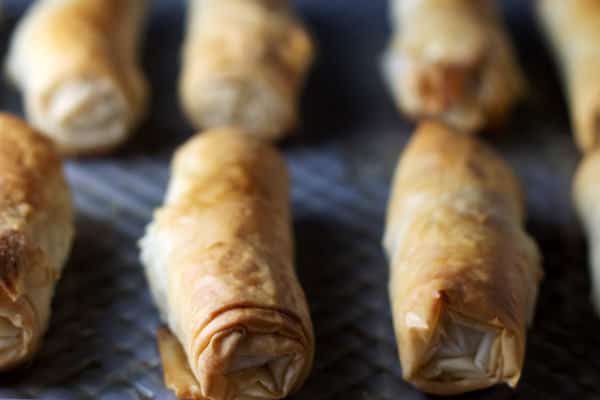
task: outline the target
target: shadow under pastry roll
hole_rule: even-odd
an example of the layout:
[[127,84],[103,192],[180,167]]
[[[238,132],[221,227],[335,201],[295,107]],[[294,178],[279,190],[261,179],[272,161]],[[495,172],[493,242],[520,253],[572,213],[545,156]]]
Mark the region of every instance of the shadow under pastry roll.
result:
[[138,61],[140,44],[146,12],[147,0],[39,0],[32,5],[18,25],[10,46],[6,70],[10,78],[23,93],[27,118],[36,127],[52,138],[62,152],[68,155],[85,155],[102,153],[113,149],[125,141],[144,115],[149,90]]
[[53,294],[70,250],[74,232],[73,212],[70,192],[62,173],[62,164],[56,149],[50,141],[33,130],[24,121],[0,112],[0,371],[6,370],[30,360],[38,349],[49,322]]
[[390,0],[393,30],[393,35],[383,60],[384,75],[398,106],[403,113],[415,119],[426,117],[442,120],[459,131],[470,133],[502,124],[512,107],[522,95],[524,88],[524,81],[500,13],[494,0]]
[[172,176],[164,205],[158,209],[141,242],[141,257],[156,304],[169,328],[159,332],[159,344],[166,383],[181,398],[220,400],[247,399],[281,399],[299,388],[311,370],[314,350],[314,336],[307,303],[293,266],[293,249],[288,192],[288,178],[284,161],[275,149],[237,130],[221,129],[197,135],[177,151],[172,167]]
[[302,24],[293,15],[287,0],[189,0],[187,31],[183,48],[183,62],[179,87],[180,99],[187,116],[197,128],[218,128],[226,126],[237,126],[247,133],[265,140],[277,140],[289,133],[297,124],[300,92],[313,58],[314,48],[312,41]]
[[526,328],[533,318],[538,288],[542,273],[539,251],[534,241],[524,230],[524,204],[519,182],[505,162],[489,148],[472,136],[456,134],[441,124],[427,122],[420,125],[398,163],[388,208],[384,244],[390,263],[390,290],[394,323],[404,378],[423,391],[443,395],[450,395],[483,388],[504,382],[515,387],[520,377],[524,360],[526,341]]

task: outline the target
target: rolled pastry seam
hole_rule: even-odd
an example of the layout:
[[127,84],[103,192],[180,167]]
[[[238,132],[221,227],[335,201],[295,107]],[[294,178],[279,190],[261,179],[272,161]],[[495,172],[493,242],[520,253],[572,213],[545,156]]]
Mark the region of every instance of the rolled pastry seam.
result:
[[472,136],[456,134],[439,123],[426,122],[421,124],[400,160],[395,175],[387,217],[384,244],[391,265],[390,291],[395,329],[405,379],[424,391],[442,395],[450,395],[483,388],[504,382],[514,387],[519,380],[524,358],[527,326],[533,317],[539,282],[542,276],[539,253],[536,245],[523,228],[523,201],[518,181],[508,166],[489,148]]
[[390,0],[394,32],[383,61],[383,70],[389,86],[399,108],[410,117],[417,119],[424,117],[440,119],[462,132],[476,132],[486,127],[501,124],[514,104],[522,96],[524,89],[524,79],[494,0]]
[[139,64],[138,53],[146,11],[146,0],[39,0],[28,11],[18,26],[11,42],[7,64],[7,71],[10,78],[23,93],[27,117],[33,125],[49,135],[57,144],[61,152],[70,155],[96,154],[111,150],[126,140],[145,112],[148,94],[147,85]]
[[238,126],[247,133],[265,140],[278,140],[295,128],[298,118],[298,100],[308,69],[312,63],[314,50],[312,40],[303,26],[292,14],[287,0],[190,0],[189,4],[187,32],[183,49],[183,62],[179,87],[181,103],[188,117],[197,128],[218,128],[226,126]]
[[73,215],[70,193],[62,172],[61,160],[52,144],[22,121],[7,114],[0,113],[0,371],[7,370],[25,362],[33,357],[48,326],[52,296],[70,250],[74,230]]
[[585,228],[589,240],[590,266],[592,281],[592,299],[597,312],[600,314],[600,200],[600,148],[587,154],[579,166],[575,176],[573,194],[574,200],[578,214]]
[[537,14],[562,73],[563,81],[566,91],[577,144],[582,151],[589,151],[600,145],[600,80],[597,73],[600,68],[600,49],[597,44],[600,37],[600,3],[592,0],[573,0],[569,1],[555,0],[537,0]]
[[298,389],[310,372],[314,349],[314,338],[307,304],[293,267],[293,252],[288,193],[288,179],[285,164],[275,149],[235,129],[226,129],[209,131],[193,138],[176,153],[172,168],[172,176],[164,206],[157,211],[141,243],[141,257],[155,301],[170,331],[159,332],[159,343],[166,383],[181,398],[230,400],[237,399],[279,399]]

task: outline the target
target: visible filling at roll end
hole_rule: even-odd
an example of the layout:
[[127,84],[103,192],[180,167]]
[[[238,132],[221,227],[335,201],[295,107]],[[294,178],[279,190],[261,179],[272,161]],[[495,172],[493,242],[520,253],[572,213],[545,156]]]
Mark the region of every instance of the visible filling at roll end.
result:
[[[177,338],[167,328],[158,332],[159,345],[166,383],[179,397],[195,399],[214,399],[233,400],[242,398],[263,399],[281,399],[296,390],[306,377],[310,367],[312,354],[302,334],[287,317],[274,314],[274,320],[262,319],[262,314],[270,312],[258,309],[228,311],[222,314],[205,327],[197,338],[191,354],[187,354]],[[259,319],[239,321],[239,317],[245,318],[247,313],[257,313]],[[279,318],[283,325],[271,323]]]
[[466,380],[490,379],[497,375],[499,351],[499,330],[493,327],[470,324],[461,318],[456,317],[449,312],[439,329],[438,343],[432,350],[429,360],[423,369],[422,374],[426,379],[443,382]]
[[258,80],[230,79],[225,78],[204,83],[199,87],[193,104],[189,106],[196,124],[206,128],[229,126],[239,126],[250,134],[266,140],[275,140],[285,135],[292,128],[295,121],[294,104],[290,104],[290,100],[269,83]]
[[400,50],[391,48],[386,54],[383,60],[383,72],[400,108],[406,113],[414,117],[425,116],[443,118],[449,123],[464,131],[470,132],[479,129],[484,123],[484,117],[483,111],[477,100],[481,91],[479,82],[482,72],[479,65],[437,63],[424,60],[417,60]]
[[297,349],[298,345],[294,340],[270,335],[252,335],[242,331],[228,333],[228,341],[239,341],[232,353],[227,367],[224,371],[224,376],[229,380],[229,384],[235,386],[239,395],[267,399],[281,399],[291,392],[302,375],[306,360],[300,349]]
[[101,79],[83,79],[64,83],[54,90],[41,112],[31,113],[35,123],[42,131],[47,132],[56,141],[60,148],[67,152],[78,153],[94,152],[114,146],[122,142],[126,138],[128,131],[128,110],[127,103],[123,95],[110,81]]
[[159,346],[166,384],[178,397],[195,400],[251,398],[262,399],[281,399],[288,395],[294,388],[303,374],[307,361],[303,354],[292,351],[266,355],[259,351],[272,344],[268,339],[262,344],[264,337],[255,336],[240,340],[240,331],[226,332],[210,344],[217,347],[210,350],[210,362],[199,368],[202,372],[200,383],[191,369],[183,349],[177,338],[167,329],[160,329],[158,336]]

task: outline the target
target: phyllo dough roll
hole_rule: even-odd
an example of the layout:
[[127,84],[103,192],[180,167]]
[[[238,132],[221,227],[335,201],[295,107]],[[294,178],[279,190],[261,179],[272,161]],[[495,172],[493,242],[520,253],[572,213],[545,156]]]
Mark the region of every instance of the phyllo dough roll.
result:
[[0,371],[9,369],[30,359],[38,348],[49,323],[51,300],[57,283],[70,250],[74,230],[73,215],[70,193],[62,173],[61,161],[53,145],[22,121],[6,114],[0,114]]
[[12,41],[8,58],[7,69],[9,76],[23,92],[26,114],[32,124],[50,136],[57,144],[62,152],[70,155],[95,154],[111,150],[125,140],[144,114],[148,93],[147,85],[138,61],[138,53],[146,7],[146,0],[38,0],[28,11],[18,26]]
[[238,126],[248,133],[266,140],[277,140],[295,128],[298,118],[298,99],[308,70],[312,62],[314,49],[311,38],[302,25],[292,14],[287,0],[189,0],[187,31],[183,51],[183,64],[180,80],[180,98],[187,116],[197,127],[216,128],[227,126]]
[[577,170],[575,177],[574,190],[574,200],[578,213],[587,233],[589,242],[590,262],[592,281],[592,299],[597,312],[600,314],[600,147],[598,149],[587,154]]
[[249,399],[280,399],[299,388],[311,370],[314,348],[314,338],[307,304],[293,267],[293,250],[288,193],[288,178],[284,161],[273,148],[233,129],[222,129],[195,136],[176,153],[172,168],[172,176],[164,206],[158,210],[141,243],[142,260],[157,305],[172,334],[163,330],[158,337],[166,383],[181,398],[220,400]]
[[405,379],[426,392],[444,395],[455,394],[487,387],[504,381],[514,387],[519,379],[524,359],[527,326],[533,317],[539,282],[542,276],[539,253],[536,244],[523,229],[524,209],[522,195],[517,179],[506,164],[489,148],[471,136],[455,134],[443,125],[429,122],[421,124],[398,163],[388,210],[384,243],[391,267],[390,290],[395,330]]
[[400,109],[411,118],[430,117],[440,119],[463,132],[475,132],[487,126],[500,124],[523,92],[524,82],[513,49],[494,0],[390,0],[394,31],[391,42],[384,58],[384,72],[391,90]]
[[600,69],[600,2],[596,0],[537,0],[537,14],[562,72],[563,80],[567,93],[571,116],[575,132],[576,141],[581,151],[588,151],[600,145],[600,80],[598,76]]

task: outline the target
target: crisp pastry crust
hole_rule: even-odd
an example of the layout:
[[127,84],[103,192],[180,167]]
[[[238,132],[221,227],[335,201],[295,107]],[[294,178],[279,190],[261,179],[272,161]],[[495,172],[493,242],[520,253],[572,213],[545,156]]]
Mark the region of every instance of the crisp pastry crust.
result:
[[280,139],[294,128],[298,119],[298,99],[308,70],[312,62],[314,51],[312,41],[302,24],[292,15],[287,0],[190,0],[187,31],[183,51],[183,62],[179,87],[181,103],[189,119],[198,128],[217,128],[225,126],[237,126],[249,134],[267,140]]
[[0,117],[0,370],[7,370],[28,360],[34,355],[47,328],[50,314],[50,305],[55,286],[60,276],[71,246],[74,229],[70,192],[62,173],[61,161],[54,146],[45,138],[33,130],[25,122],[1,112]]
[[310,372],[314,349],[314,338],[307,304],[293,267],[293,250],[288,193],[288,179],[284,162],[275,149],[235,129],[222,129],[195,136],[178,151],[173,162],[172,175],[164,206],[158,210],[141,243],[141,256],[155,301],[169,329],[159,332],[159,342],[166,383],[181,398],[225,400],[242,399],[279,399],[298,389]]
[[97,154],[111,150],[126,140],[145,112],[148,94],[147,85],[139,64],[138,49],[148,0],[39,0],[32,6],[18,26],[11,42],[7,65],[8,75],[23,93],[27,117],[33,125],[49,135],[56,143],[62,153],[70,155]]
[[592,299],[597,312],[600,314],[600,200],[600,148],[588,153],[583,160],[577,170],[574,181],[573,194],[574,202],[579,216],[585,228],[589,241],[590,263],[592,282]]
[[600,3],[596,0],[536,0],[538,18],[544,30],[562,73],[563,81],[568,97],[569,106],[577,144],[582,151],[586,152],[594,149],[600,145],[600,81],[597,74],[600,69],[600,51],[597,44],[600,39]]
[[390,0],[394,33],[383,61],[384,74],[400,110],[414,119],[425,117],[440,119],[463,132],[476,132],[488,126],[500,124],[523,92],[524,82],[511,44],[493,0]]
[[523,229],[524,212],[522,195],[517,179],[507,165],[489,148],[471,136],[456,134],[441,124],[426,122],[420,125],[400,160],[396,172],[389,204],[384,243],[391,267],[390,290],[394,322],[402,366],[405,379],[424,391],[443,395],[456,394],[505,382],[514,387],[520,378],[524,358],[527,324],[532,320],[539,283],[542,273],[537,246]]

